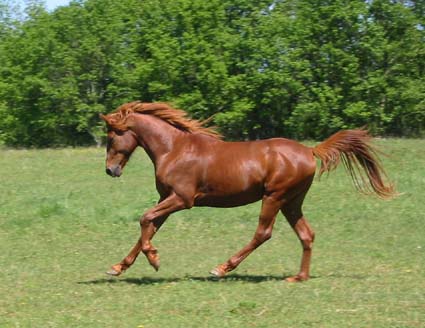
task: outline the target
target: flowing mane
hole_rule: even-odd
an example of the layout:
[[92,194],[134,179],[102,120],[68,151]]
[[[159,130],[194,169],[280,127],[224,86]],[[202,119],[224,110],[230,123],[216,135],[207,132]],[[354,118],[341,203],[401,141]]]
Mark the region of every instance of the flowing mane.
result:
[[144,103],[137,101],[124,104],[119,107],[112,113],[107,115],[108,120],[113,127],[122,130],[127,130],[128,128],[126,121],[129,114],[136,113],[151,115],[157,117],[178,129],[190,133],[198,133],[210,136],[218,139],[222,138],[221,134],[213,128],[208,128],[203,125],[208,121],[200,121],[188,118],[186,112],[182,110],[173,108],[169,104],[160,102],[154,103]]

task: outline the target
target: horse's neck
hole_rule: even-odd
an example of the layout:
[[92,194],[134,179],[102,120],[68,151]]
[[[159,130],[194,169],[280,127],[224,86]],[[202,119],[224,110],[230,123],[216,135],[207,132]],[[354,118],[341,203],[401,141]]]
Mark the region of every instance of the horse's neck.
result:
[[162,120],[150,115],[138,114],[137,123],[133,129],[137,136],[139,141],[139,145],[143,147],[155,165],[160,157],[170,152],[173,148],[177,138],[182,135],[182,132]]

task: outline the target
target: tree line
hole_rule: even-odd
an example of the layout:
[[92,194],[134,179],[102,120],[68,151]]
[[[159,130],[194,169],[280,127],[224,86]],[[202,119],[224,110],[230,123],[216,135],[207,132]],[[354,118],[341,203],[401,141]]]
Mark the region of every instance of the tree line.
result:
[[279,136],[301,139],[321,139],[340,129],[367,126],[374,134],[421,137],[425,133],[425,1],[367,0],[134,0],[72,0],[69,5],[48,12],[41,1],[29,0],[24,9],[17,9],[16,2],[0,0],[0,143],[12,146],[31,146],[86,145],[100,142],[103,128],[97,114],[110,112],[124,102],[139,100],[146,102],[166,101],[189,112],[193,118],[204,119],[214,115],[213,122],[228,139],[254,139]]

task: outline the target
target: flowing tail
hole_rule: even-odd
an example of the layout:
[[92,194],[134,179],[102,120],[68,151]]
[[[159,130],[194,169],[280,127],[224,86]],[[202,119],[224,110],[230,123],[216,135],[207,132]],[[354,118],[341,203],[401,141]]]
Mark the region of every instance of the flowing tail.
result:
[[376,150],[369,144],[371,137],[366,130],[343,130],[336,133],[312,149],[314,156],[321,160],[321,167],[319,173],[319,177],[325,172],[329,172],[337,167],[342,160],[344,165],[351,177],[357,190],[364,193],[375,192],[380,198],[387,199],[394,197],[397,195],[393,184],[384,182],[384,178],[387,177],[378,158]]

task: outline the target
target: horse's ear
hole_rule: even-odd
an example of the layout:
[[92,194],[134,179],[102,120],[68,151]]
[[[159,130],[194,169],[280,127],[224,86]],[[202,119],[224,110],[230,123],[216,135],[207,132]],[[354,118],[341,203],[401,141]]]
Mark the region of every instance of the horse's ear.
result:
[[100,119],[102,119],[106,124],[108,128],[109,129],[110,129],[114,128],[113,120],[109,117],[108,116],[108,115],[99,114]]
[[99,114],[99,118],[106,122],[106,124],[108,124],[109,126],[109,121],[108,117],[102,114]]

